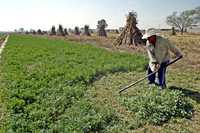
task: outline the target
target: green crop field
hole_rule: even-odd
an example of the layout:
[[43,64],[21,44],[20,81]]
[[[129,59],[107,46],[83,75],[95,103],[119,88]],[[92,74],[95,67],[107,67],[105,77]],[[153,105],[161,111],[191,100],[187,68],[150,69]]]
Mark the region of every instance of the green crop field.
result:
[[[144,132],[149,130],[153,132],[161,132],[161,128],[165,132],[188,132],[192,129],[194,132],[199,130],[197,125],[195,130],[191,126],[187,127],[188,124],[198,125],[198,121],[200,108],[198,104],[198,100],[191,98],[190,91],[186,92],[193,82],[181,90],[175,86],[165,90],[161,91],[156,88],[152,90],[148,90],[146,84],[139,84],[136,88],[132,88],[121,96],[117,93],[121,85],[125,85],[136,80],[145,74],[145,67],[147,63],[147,58],[139,54],[122,53],[109,51],[87,44],[73,42],[55,39],[48,39],[44,37],[40,37],[24,35],[11,35],[3,52],[0,64],[0,117],[0,132],[11,132],[24,133],[28,132],[57,133],[71,133],[108,132],[118,133],[125,132]],[[192,78],[186,73],[182,73],[179,71],[175,74],[169,72],[169,82],[176,84],[186,83],[187,78]],[[196,83],[199,78],[196,72],[193,76]],[[181,74],[185,74],[185,78],[179,79]],[[192,85],[191,90],[195,90]],[[200,94],[196,91],[196,95]]]
[[6,105],[8,108],[8,113],[6,116],[6,120],[5,129],[17,132],[42,132],[61,131],[65,132],[74,131],[79,131],[83,130],[90,131],[103,130],[115,121],[114,113],[112,109],[98,109],[92,101],[85,96],[89,85],[100,77],[109,73],[133,71],[134,70],[140,71],[144,70],[145,58],[139,55],[133,56],[126,54],[111,53],[102,49],[98,49],[89,45],[81,45],[73,43],[67,43],[63,41],[43,39],[29,36],[24,36],[12,35],[9,40],[6,48],[4,52],[1,64],[2,78],[1,87],[7,95]]

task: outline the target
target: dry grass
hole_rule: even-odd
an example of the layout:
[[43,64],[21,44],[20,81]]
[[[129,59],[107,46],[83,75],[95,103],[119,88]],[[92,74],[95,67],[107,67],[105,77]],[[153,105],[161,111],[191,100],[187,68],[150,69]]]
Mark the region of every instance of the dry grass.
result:
[[186,69],[195,69],[195,70],[200,68],[200,37],[199,35],[179,35],[177,36],[173,36],[169,38],[169,39],[177,45],[181,50],[184,56],[183,60],[182,61],[178,67],[180,67]]

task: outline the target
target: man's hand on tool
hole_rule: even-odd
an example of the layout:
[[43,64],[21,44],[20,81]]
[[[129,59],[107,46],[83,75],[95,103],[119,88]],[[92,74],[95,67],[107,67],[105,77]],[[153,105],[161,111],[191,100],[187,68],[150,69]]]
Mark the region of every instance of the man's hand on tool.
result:
[[132,44],[133,45],[129,45],[129,48],[133,49],[137,49],[137,47]]
[[156,64],[158,63],[154,64],[153,65],[153,70],[151,71],[155,72],[159,70],[160,66],[160,64]]

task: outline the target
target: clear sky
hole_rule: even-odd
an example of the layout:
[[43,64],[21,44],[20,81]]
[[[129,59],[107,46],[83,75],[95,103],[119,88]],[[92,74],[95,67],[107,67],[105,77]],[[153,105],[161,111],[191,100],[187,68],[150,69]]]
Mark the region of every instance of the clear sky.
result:
[[109,25],[108,28],[116,28],[124,26],[126,18],[126,15],[129,11],[134,10],[138,13],[138,26],[142,29],[152,27],[159,28],[166,28],[167,26],[165,22],[166,16],[170,15],[174,11],[181,11],[194,8],[200,5],[200,0],[0,0],[0,31],[12,31],[21,27],[25,28],[26,30],[30,30],[30,28],[36,29],[49,30],[52,25],[56,25],[61,24],[65,27],[69,28],[73,28],[76,26],[82,27],[86,24],[90,25],[91,28],[96,28],[97,21],[101,19],[105,19]]

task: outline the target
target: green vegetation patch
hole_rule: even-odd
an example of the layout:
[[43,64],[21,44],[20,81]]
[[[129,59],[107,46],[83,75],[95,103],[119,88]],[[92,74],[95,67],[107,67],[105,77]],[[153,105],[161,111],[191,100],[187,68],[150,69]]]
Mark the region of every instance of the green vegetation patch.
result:
[[109,108],[102,110],[98,107],[95,107],[93,102],[86,97],[86,93],[90,84],[100,77],[109,73],[135,71],[143,71],[147,60],[142,56],[136,54],[132,55],[131,54],[110,52],[89,45],[72,43],[60,40],[53,40],[37,37],[21,35],[11,35],[8,41],[6,48],[4,49],[1,64],[1,74],[2,80],[0,85],[3,89],[6,95],[5,105],[7,106],[7,114],[5,130],[12,132],[73,132],[71,131],[78,132],[102,132],[104,131],[117,120],[113,109]]
[[163,90],[159,90],[158,88],[154,88],[154,89],[146,91],[144,91],[141,93],[134,96],[128,97],[121,97],[119,100],[122,104],[135,113],[135,117],[136,119],[134,124],[137,124],[133,126],[139,126],[139,127],[145,124],[161,125],[165,122],[169,121],[172,118],[191,118],[192,116],[193,111],[193,107],[188,98],[184,96],[184,95],[181,91],[175,90],[171,90],[167,89]]

